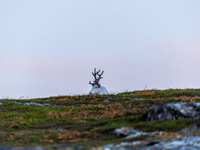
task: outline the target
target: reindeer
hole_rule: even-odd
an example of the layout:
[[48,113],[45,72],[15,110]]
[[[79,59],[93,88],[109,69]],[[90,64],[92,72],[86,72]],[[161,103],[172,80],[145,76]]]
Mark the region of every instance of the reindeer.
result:
[[[97,72],[95,67],[94,72],[92,72],[93,75],[95,79],[92,84],[91,81],[88,83],[92,85],[92,88],[90,92],[88,93],[91,94],[97,94],[98,95],[109,94],[107,90],[104,86],[101,86],[99,82],[103,77],[101,77],[104,72],[103,70],[101,74],[99,69],[99,72],[98,70]],[[98,74],[98,78],[97,76]]]

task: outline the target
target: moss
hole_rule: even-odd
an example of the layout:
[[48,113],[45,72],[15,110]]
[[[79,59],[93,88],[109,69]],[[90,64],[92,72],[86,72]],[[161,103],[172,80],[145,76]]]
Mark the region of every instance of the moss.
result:
[[[40,146],[50,147],[57,144],[81,145],[87,148],[92,147],[101,146],[110,143],[116,143],[122,141],[123,138],[113,134],[113,130],[125,126],[132,127],[139,130],[148,132],[159,131],[176,132],[181,129],[195,125],[200,125],[200,120],[189,120],[163,121],[147,122],[146,120],[148,111],[151,106],[161,101],[168,102],[183,102],[200,101],[197,96],[200,96],[200,89],[169,89],[167,90],[148,90],[127,92],[109,95],[85,95],[63,96],[44,98],[21,100],[0,100],[3,104],[0,107],[0,133],[1,145],[10,146],[30,146],[30,144]],[[46,103],[57,105],[57,107],[44,107],[35,105],[27,106],[22,103],[35,102],[43,104]],[[144,139],[147,137],[138,137],[138,139],[131,139],[133,140]],[[106,98],[110,102],[103,102]],[[15,104],[12,102],[19,102],[22,104]],[[141,100],[135,98],[143,98]]]

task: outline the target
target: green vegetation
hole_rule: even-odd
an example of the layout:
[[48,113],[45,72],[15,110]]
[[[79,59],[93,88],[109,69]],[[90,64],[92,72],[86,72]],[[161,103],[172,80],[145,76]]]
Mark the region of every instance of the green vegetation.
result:
[[[123,137],[119,137],[113,133],[113,129],[124,127],[122,126],[132,127],[138,130],[147,132],[162,131],[167,131],[167,136],[175,136],[178,134],[171,134],[177,132],[178,130],[195,125],[200,125],[200,120],[188,120],[166,121],[147,122],[146,119],[149,108],[156,103],[163,101],[174,102],[199,102],[200,89],[170,89],[166,90],[148,90],[128,92],[121,93],[114,95],[86,95],[64,96],[34,99],[27,100],[5,99],[0,100],[1,103],[0,108],[0,133],[1,145],[8,146],[41,146],[50,147],[61,144],[74,145],[80,145],[88,148],[100,146],[110,143],[117,143],[123,141],[125,141]],[[57,105],[53,107],[35,105],[23,105],[23,103],[29,103],[34,102],[36,103]],[[19,102],[19,104],[13,103],[15,102]],[[131,139],[133,141],[139,139]]]

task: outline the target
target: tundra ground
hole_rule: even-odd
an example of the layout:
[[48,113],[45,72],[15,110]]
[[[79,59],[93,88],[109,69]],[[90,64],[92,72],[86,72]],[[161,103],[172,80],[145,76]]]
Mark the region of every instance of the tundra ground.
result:
[[[166,137],[172,138],[178,135],[181,136],[186,136],[186,134],[180,134],[176,131],[195,125],[200,126],[200,120],[192,120],[188,119],[184,120],[168,121],[161,121],[147,122],[146,119],[149,108],[156,103],[163,101],[170,102],[200,102],[200,89],[170,89],[166,90],[148,90],[128,92],[110,95],[86,95],[64,96],[23,100],[11,99],[4,99],[0,100],[0,145],[12,147],[41,146],[51,148],[56,145],[71,145],[82,146],[88,149],[101,146],[112,143],[118,143],[128,141],[134,141],[143,140],[147,137],[143,136],[126,140],[122,137],[116,135],[112,132],[117,128],[120,128],[124,126],[133,128],[145,132],[166,131],[166,134],[157,136],[146,140],[149,141]],[[200,133],[196,132],[191,135],[200,135]],[[31,103],[33,105],[27,105]],[[44,106],[40,104],[46,104]]]

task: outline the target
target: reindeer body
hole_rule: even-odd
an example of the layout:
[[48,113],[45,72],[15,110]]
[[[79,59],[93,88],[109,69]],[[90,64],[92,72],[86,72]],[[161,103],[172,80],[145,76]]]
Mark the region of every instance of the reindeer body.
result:
[[95,84],[94,86],[93,84],[91,91],[88,93],[93,94],[101,95],[105,94],[109,94],[107,90],[104,86],[100,86],[100,88],[97,88],[99,87]]
[[[94,74],[92,71],[92,73],[95,79],[93,83],[91,83],[91,81],[88,83],[92,85],[92,88],[90,92],[88,93],[91,94],[97,94],[98,95],[109,94],[107,90],[104,86],[101,86],[99,82],[101,78],[104,78],[100,76],[102,75],[104,71],[103,70],[101,74],[99,74],[100,70],[96,72],[96,67],[94,70]],[[98,79],[97,77],[98,74]]]

